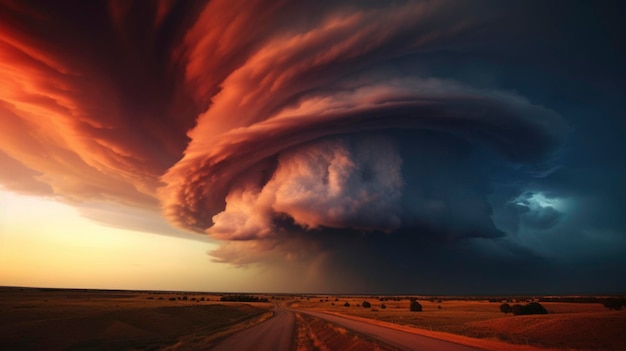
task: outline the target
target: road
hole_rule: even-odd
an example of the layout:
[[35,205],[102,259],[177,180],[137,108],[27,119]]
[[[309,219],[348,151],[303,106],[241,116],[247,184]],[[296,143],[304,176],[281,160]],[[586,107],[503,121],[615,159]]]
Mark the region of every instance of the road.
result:
[[415,334],[368,323],[319,312],[299,310],[298,312],[303,313],[319,318],[323,319],[351,330],[368,336],[390,346],[409,351],[484,351],[481,349],[475,348],[425,336]]
[[290,351],[293,345],[295,322],[295,318],[293,312],[280,308],[275,308],[273,317],[257,325],[234,334],[218,343],[212,350],[217,351],[244,351],[248,350],[263,351]]
[[304,313],[314,317],[323,319],[353,331],[370,337],[390,346],[409,351],[482,351],[481,349],[410,333],[364,322],[324,313],[304,310],[290,310],[278,307],[274,311],[273,317],[255,326],[232,335],[216,345],[212,350],[223,351],[243,351],[247,350],[264,351],[292,351],[295,326],[294,312]]

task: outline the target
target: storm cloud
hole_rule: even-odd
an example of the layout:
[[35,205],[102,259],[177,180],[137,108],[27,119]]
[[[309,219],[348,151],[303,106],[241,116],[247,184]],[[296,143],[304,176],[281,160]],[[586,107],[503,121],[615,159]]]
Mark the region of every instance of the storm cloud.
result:
[[[583,180],[571,175],[581,151],[570,151],[587,117],[579,112],[597,103],[586,93],[603,73],[589,74],[596,61],[573,61],[544,39],[561,34],[551,15],[560,2],[542,7],[539,2],[455,1],[215,1],[8,2],[0,9],[0,119],[3,127],[0,142],[1,185],[9,190],[58,198],[78,206],[88,217],[105,222],[114,204],[130,210],[124,225],[159,232],[156,220],[127,222],[138,213],[160,214],[174,226],[220,241],[222,247],[210,253],[215,261],[242,266],[256,263],[278,273],[286,270],[284,262],[291,262],[290,277],[310,280],[310,287],[335,291],[367,289],[466,292],[546,287],[562,265],[579,256],[580,243],[593,242],[593,234],[601,232],[623,248],[623,224],[596,205],[598,213],[606,214],[608,226],[597,226],[592,215],[580,215],[580,199],[596,199],[596,186],[581,194]],[[579,70],[569,75],[576,83],[556,97],[542,90],[563,77],[554,59]],[[564,234],[582,220],[585,231],[573,231],[571,254],[557,254]],[[584,5],[567,9],[580,17]],[[597,174],[618,174],[624,169],[611,169]]]

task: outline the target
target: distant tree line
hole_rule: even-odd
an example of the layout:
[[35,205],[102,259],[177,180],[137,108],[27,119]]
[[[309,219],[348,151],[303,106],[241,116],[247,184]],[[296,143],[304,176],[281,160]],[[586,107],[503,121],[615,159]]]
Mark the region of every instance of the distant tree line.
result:
[[622,297],[623,298],[607,298],[602,301],[602,303],[606,308],[616,310],[621,310],[622,307],[626,307],[626,298]]
[[220,298],[220,301],[227,302],[268,302],[270,301],[266,298],[261,298],[257,296],[249,295],[225,295]]
[[379,301],[383,302],[384,301],[401,301],[402,299],[406,299],[406,297],[392,296],[390,297],[378,297]]
[[601,297],[583,296],[573,297],[544,297],[539,299],[539,301],[544,302],[558,302],[581,303],[599,303],[606,307],[610,309],[619,310],[623,307],[626,307],[626,297],[622,296],[618,297]]
[[541,297],[537,300],[540,302],[560,302],[581,303],[602,303],[606,300],[614,298],[612,297],[608,297],[586,296],[552,296],[548,297]]

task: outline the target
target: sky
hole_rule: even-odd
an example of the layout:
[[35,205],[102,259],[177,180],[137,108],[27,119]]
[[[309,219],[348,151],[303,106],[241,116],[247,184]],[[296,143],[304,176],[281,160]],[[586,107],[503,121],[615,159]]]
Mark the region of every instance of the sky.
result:
[[463,1],[441,0],[407,1],[203,1],[4,1],[0,1],[0,285],[91,288],[211,291],[450,294],[588,294],[625,293],[626,243],[626,169],[625,154],[626,41],[620,1]]

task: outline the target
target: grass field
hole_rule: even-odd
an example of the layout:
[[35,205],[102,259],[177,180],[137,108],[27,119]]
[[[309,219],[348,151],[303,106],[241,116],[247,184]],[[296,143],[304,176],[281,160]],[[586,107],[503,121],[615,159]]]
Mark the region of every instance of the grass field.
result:
[[[0,350],[66,350],[70,349],[93,350],[127,349],[140,350],[191,350],[208,347],[224,336],[259,322],[271,315],[269,309],[276,303],[287,303],[296,309],[307,309],[323,311],[372,320],[380,324],[391,323],[399,328],[448,340],[498,351],[550,349],[555,350],[626,350],[626,311],[612,311],[597,303],[541,302],[550,314],[517,316],[502,314],[499,309],[500,304],[481,300],[444,299],[440,301],[419,300],[423,308],[422,312],[410,312],[408,299],[381,301],[376,297],[350,296],[323,296],[309,297],[282,295],[277,297],[257,295],[271,302],[219,302],[221,294],[193,293],[106,291],[0,288]],[[302,315],[297,315],[297,344],[299,350],[327,348],[331,350],[341,344],[340,349],[385,349],[385,346],[329,323]],[[363,300],[372,303],[370,308],[362,308]],[[343,307],[347,301],[351,307]]]
[[193,349],[192,344],[201,341],[203,345],[208,345],[214,337],[259,318],[268,311],[269,303],[218,303],[219,296],[209,294],[106,292],[72,290],[2,289],[0,293],[0,343],[2,350],[65,350],[70,349],[95,350],[136,349],[140,350],[161,349]]
[[379,351],[395,351],[396,349],[378,342],[365,336],[356,334],[346,329],[329,322],[303,314],[296,313],[296,351],[325,350],[358,351],[364,350]]
[[[358,297],[330,297],[303,299],[293,305],[302,308],[337,313],[366,318],[434,331],[449,333],[477,338],[504,341],[509,343],[567,350],[626,350],[626,311],[610,311],[598,303],[569,303],[547,302],[541,304],[550,312],[546,315],[537,315],[515,316],[511,314],[506,315],[499,311],[500,304],[486,301],[445,300],[440,302],[420,301],[423,308],[423,312],[410,312],[408,298],[401,301],[380,301],[376,298]],[[356,307],[366,301],[371,302],[371,308]],[[347,301],[351,307],[343,307]],[[380,308],[383,303],[387,308]]]

